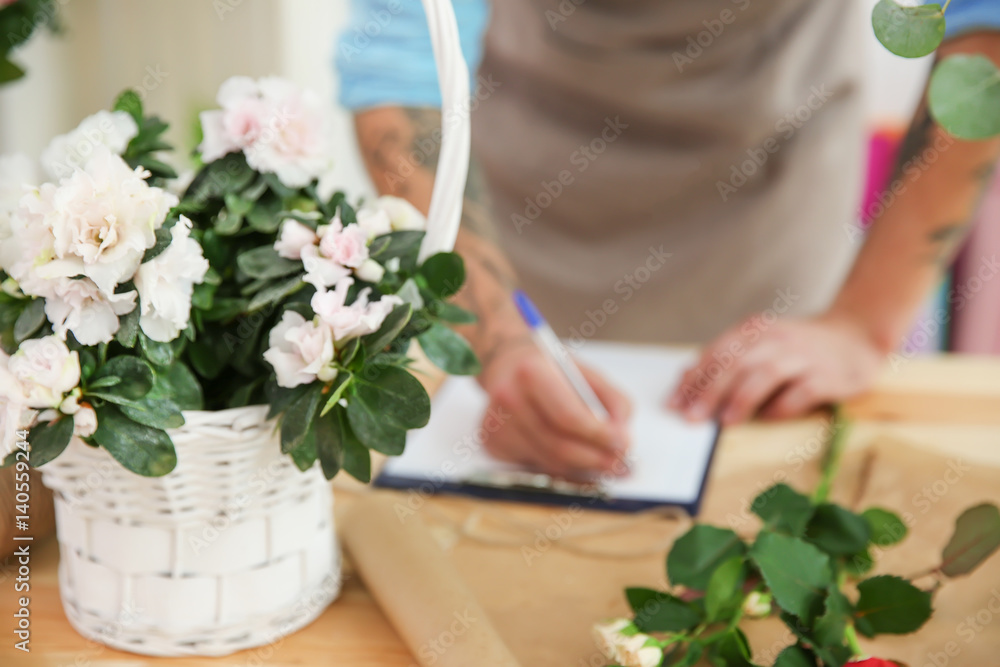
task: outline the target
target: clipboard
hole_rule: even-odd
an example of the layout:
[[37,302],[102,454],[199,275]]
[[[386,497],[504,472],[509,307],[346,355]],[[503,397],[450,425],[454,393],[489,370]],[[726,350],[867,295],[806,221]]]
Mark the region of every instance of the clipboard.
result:
[[716,422],[690,423],[664,406],[667,398],[696,357],[695,351],[629,344],[589,341],[574,352],[579,359],[599,371],[632,399],[634,411],[631,425],[632,447],[628,456],[630,475],[620,478],[605,476],[591,483],[577,483],[557,479],[491,458],[482,447],[485,432],[505,416],[487,413],[488,399],[472,377],[450,377],[434,397],[430,422],[424,428],[411,432],[403,455],[389,459],[373,484],[379,487],[413,491],[422,495],[441,493],[465,495],[487,499],[630,512],[668,506],[698,514],[721,429]]

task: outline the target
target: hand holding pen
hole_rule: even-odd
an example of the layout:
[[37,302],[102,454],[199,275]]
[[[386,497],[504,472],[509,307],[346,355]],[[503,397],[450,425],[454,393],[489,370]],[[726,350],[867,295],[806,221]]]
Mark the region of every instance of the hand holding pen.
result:
[[625,474],[623,459],[628,447],[627,422],[631,409],[628,399],[599,374],[583,366],[577,366],[548,325],[523,293],[517,293],[514,300],[529,326],[534,342],[510,347],[491,361],[489,378],[482,384],[491,397],[490,411],[483,423],[486,449],[498,458],[523,464],[538,470],[565,477],[578,477],[582,474],[608,472]]

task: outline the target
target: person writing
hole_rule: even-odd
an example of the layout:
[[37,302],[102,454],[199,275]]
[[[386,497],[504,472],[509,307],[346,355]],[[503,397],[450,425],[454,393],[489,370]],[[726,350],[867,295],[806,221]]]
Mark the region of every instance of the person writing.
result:
[[[700,359],[685,375],[669,403],[691,419],[719,418],[728,425],[754,417],[792,417],[866,390],[958,247],[1000,152],[1000,141],[964,142],[949,138],[920,104],[907,133],[895,178],[897,199],[862,237],[855,222],[863,171],[865,131],[860,92],[864,71],[862,40],[871,38],[859,3],[852,0],[697,0],[569,3],[556,0],[503,0],[489,10],[482,0],[455,0],[465,56],[479,79],[473,106],[473,156],[457,250],[465,258],[469,280],[458,301],[478,315],[478,322],[462,329],[483,362],[479,383],[510,419],[488,437],[492,454],[559,474],[607,470],[627,447],[628,401],[604,378],[584,367],[585,376],[607,409],[609,420],[597,419],[532,340],[510,297],[514,286],[521,285],[571,347],[592,338],[652,343],[704,343]],[[353,0],[351,22],[337,43],[342,103],[354,111],[358,143],[378,192],[404,197],[426,212],[432,191],[441,119],[434,63],[422,7],[416,2]],[[949,33],[939,55],[975,51],[1000,62],[1000,10],[986,0],[956,0],[948,10]],[[932,151],[919,170],[903,168]],[[385,17],[371,36],[363,26]]]

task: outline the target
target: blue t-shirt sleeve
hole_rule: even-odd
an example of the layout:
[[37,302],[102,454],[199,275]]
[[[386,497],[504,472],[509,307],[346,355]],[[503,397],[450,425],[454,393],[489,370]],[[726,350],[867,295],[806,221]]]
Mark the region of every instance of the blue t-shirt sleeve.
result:
[[1000,30],[1000,0],[953,0],[946,10],[946,38],[954,37],[958,35],[979,30]]
[[[420,107],[440,107],[441,99],[435,62],[423,5],[419,0],[351,0],[349,21],[336,42],[335,64],[340,80],[339,102],[350,110],[389,104]],[[463,52],[473,80],[481,57],[481,40],[489,15],[487,0],[453,0]]]

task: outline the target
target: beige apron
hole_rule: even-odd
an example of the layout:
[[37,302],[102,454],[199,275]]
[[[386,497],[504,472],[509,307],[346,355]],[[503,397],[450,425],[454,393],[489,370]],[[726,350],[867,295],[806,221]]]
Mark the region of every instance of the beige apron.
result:
[[855,0],[494,0],[481,74],[491,81],[473,115],[474,151],[481,163],[496,207],[501,238],[526,288],[561,336],[655,342],[704,342],[749,314],[773,308],[775,313],[811,314],[827,306],[848,269],[858,244],[850,233],[862,181],[864,134],[860,87],[864,23]]

